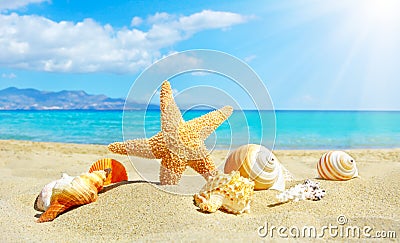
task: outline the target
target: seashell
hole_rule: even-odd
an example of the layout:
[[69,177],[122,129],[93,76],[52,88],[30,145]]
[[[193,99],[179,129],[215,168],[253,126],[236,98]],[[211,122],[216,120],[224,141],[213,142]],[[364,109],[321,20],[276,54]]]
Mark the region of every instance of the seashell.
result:
[[225,163],[224,172],[228,173],[234,170],[238,170],[241,176],[248,178],[255,182],[254,190],[273,189],[281,191],[285,190],[285,182],[291,180],[292,176],[287,170],[279,161],[272,152],[263,146],[255,144],[248,144],[240,147],[230,154]]
[[98,192],[102,189],[108,173],[110,172],[110,170],[96,171],[89,173],[85,173],[79,176],[75,177],[71,180],[70,176],[66,176],[66,177],[56,181],[52,190],[49,207],[46,210],[40,217],[37,222],[46,222],[54,220],[58,215],[74,207],[90,203],[96,201],[98,196]]
[[331,180],[348,180],[358,176],[358,171],[355,160],[351,156],[346,153],[342,151],[331,151],[326,153],[322,156],[317,164],[317,170],[320,177],[324,179]]
[[71,183],[74,178],[65,173],[63,173],[61,179],[55,180],[51,182],[44,186],[41,192],[37,197],[35,201],[34,206],[35,210],[42,211],[46,211],[50,205],[50,201],[52,193],[52,191],[56,183],[62,183],[66,184]]
[[254,189],[254,182],[246,178],[242,177],[238,171],[233,171],[229,174],[224,174],[218,171],[216,175],[212,177],[210,176],[207,181],[199,193],[194,195],[194,202],[202,211],[209,212],[215,212],[220,208],[230,213],[237,214],[250,211],[250,204]]
[[126,170],[122,163],[116,160],[109,158],[105,158],[97,161],[90,167],[89,172],[91,172],[99,170],[100,171],[109,168],[111,169],[111,173],[109,173],[105,182],[104,181],[104,185],[108,185],[112,183],[115,183],[128,180],[128,178]]
[[309,179],[306,179],[302,184],[298,184],[293,187],[292,187],[277,195],[276,198],[281,202],[279,203],[284,203],[290,201],[299,202],[297,201],[306,200],[320,201],[326,194],[325,190],[321,188],[320,189],[320,184]]

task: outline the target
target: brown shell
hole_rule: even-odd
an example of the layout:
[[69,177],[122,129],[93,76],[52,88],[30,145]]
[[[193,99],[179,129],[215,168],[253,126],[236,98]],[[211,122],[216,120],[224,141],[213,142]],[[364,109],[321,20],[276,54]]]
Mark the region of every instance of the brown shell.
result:
[[65,183],[59,182],[54,186],[49,208],[41,215],[37,222],[46,222],[54,220],[58,215],[74,207],[90,203],[96,201],[98,197],[98,192],[103,188],[104,182],[106,178],[107,172],[105,171],[95,171],[91,173],[85,173],[81,175],[76,177],[69,183]]
[[111,173],[109,173],[105,182],[104,185],[108,185],[112,183],[115,183],[128,180],[128,178],[126,170],[122,163],[116,160],[109,158],[105,158],[97,161],[93,164],[92,165],[89,170],[89,173],[95,171],[99,171],[107,169],[111,169]]

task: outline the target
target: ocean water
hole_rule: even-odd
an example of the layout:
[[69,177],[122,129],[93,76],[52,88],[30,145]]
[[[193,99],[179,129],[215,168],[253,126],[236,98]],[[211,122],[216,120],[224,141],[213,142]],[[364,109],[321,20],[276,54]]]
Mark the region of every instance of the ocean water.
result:
[[[276,111],[275,113],[266,111],[259,112],[253,111],[235,111],[231,117],[225,122],[207,139],[206,143],[209,148],[224,149],[248,143],[260,143],[270,148],[281,149],[340,149],[363,148],[387,148],[400,147],[400,112],[394,111]],[[0,139],[8,139],[89,144],[108,144],[115,141],[152,136],[160,130],[160,111],[131,111],[123,113],[122,111],[0,111]],[[206,111],[189,111],[184,113],[184,119],[188,120],[206,113]]]

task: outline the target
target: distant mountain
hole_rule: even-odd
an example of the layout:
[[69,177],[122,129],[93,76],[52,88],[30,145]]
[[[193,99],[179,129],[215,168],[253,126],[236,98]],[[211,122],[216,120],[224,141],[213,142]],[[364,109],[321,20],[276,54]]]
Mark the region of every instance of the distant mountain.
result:
[[[10,87],[2,90],[0,90],[0,110],[120,110],[124,109],[125,100],[120,98],[111,98],[104,95],[90,95],[83,91],[67,91],[53,92],[41,91],[34,89],[19,89],[14,87]],[[151,105],[129,102],[129,106],[125,109],[137,110],[144,109],[159,109],[159,106],[155,105]]]

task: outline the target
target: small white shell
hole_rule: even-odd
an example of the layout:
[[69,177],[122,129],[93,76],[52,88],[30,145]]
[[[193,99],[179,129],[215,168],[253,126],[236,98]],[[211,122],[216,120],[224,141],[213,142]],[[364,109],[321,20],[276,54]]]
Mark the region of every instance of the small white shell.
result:
[[342,151],[331,151],[326,153],[322,156],[317,164],[317,170],[320,177],[324,179],[331,180],[348,180],[358,176],[358,171],[355,160],[351,156],[346,153]]
[[324,189],[320,188],[320,184],[317,182],[312,181],[308,179],[301,184],[298,184],[293,187],[292,187],[277,195],[276,198],[282,203],[289,202],[287,201],[292,201],[297,202],[303,200],[311,200],[316,201],[320,200],[324,197],[326,193]]
[[285,190],[285,182],[291,179],[291,175],[290,174],[279,161],[273,153],[265,147],[257,144],[248,144],[240,147],[231,153],[226,161],[224,169],[224,173],[230,173],[231,171],[238,170],[242,176],[250,179],[255,182],[254,190],[273,189],[281,191]]
[[194,195],[194,199],[196,206],[200,207],[200,209],[206,212],[214,212],[221,208],[228,212],[235,214],[241,214],[239,213],[249,212],[250,208],[250,203],[252,198],[254,187],[254,182],[247,179],[241,176],[238,171],[234,171],[229,174],[225,174],[218,172],[214,177],[209,177],[206,183],[200,191],[199,193]]

